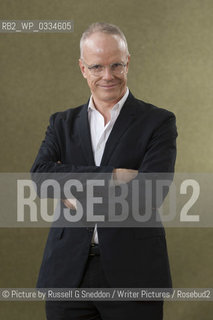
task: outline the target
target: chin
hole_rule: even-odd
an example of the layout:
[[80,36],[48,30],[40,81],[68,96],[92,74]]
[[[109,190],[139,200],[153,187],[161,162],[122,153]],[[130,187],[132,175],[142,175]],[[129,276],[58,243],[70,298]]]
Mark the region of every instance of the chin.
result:
[[101,98],[106,101],[110,101],[119,100],[122,95],[122,91],[116,92],[113,90],[109,91],[111,92],[107,92],[105,91],[100,93],[99,96]]
[[116,94],[112,95],[108,95],[104,94],[106,95],[102,95],[101,99],[102,97],[102,100],[109,101],[114,101],[119,99],[119,95],[114,95]]

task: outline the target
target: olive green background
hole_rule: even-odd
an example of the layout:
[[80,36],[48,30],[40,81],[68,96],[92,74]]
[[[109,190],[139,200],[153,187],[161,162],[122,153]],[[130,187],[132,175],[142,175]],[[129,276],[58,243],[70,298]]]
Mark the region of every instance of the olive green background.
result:
[[[9,0],[0,0],[0,19],[31,20],[58,20],[63,19],[74,20],[74,33],[32,34],[0,34],[0,99],[1,115],[0,124],[1,156],[0,160],[2,172],[29,172],[47,127],[50,114],[54,112],[77,106],[87,101],[89,94],[86,82],[82,77],[78,66],[79,48],[79,40],[82,33],[89,24],[96,21],[105,21],[119,25],[126,35],[131,56],[128,84],[130,89],[136,97],[172,111],[177,115],[178,136],[178,154],[176,166],[176,172],[212,172],[213,149],[212,145],[213,137],[212,125],[213,113],[212,105],[213,101],[213,0],[117,0],[113,1],[103,0]],[[212,229],[167,229],[167,239],[174,287],[213,287]],[[34,287],[40,264],[47,234],[47,229],[0,229],[0,287]],[[165,320],[183,320],[212,320],[213,302],[166,302],[165,307]],[[45,319],[43,302],[0,302],[0,318],[10,320]]]

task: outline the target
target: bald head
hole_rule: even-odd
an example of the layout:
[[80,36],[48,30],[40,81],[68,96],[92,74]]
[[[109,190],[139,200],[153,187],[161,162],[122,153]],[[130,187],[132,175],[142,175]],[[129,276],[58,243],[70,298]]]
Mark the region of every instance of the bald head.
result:
[[[126,61],[128,55],[126,49],[125,43],[124,42],[118,35],[104,34],[100,32],[96,32],[91,35],[83,42],[82,49],[82,59],[88,61],[94,56],[95,56],[96,60],[98,56],[103,57],[103,56],[113,58],[113,56],[117,56],[118,52],[120,53],[122,57],[122,61]],[[94,63],[98,63],[97,59]]]
[[[129,54],[127,42],[125,37],[122,31],[116,26],[111,24],[105,23],[94,23],[88,27],[82,35],[80,42],[80,57],[83,58],[84,48],[85,44],[89,49],[93,45],[91,40],[91,36],[95,34],[95,33],[100,35],[99,36],[100,40],[101,40],[101,36],[105,35],[109,35],[113,37],[118,43],[118,49],[126,52],[126,56],[130,55]],[[101,41],[99,42],[101,46]]]

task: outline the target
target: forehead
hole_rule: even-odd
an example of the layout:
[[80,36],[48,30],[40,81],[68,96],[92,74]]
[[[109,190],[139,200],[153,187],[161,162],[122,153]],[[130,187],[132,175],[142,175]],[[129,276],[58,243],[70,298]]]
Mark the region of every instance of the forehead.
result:
[[109,63],[118,60],[120,60],[125,59],[127,55],[126,48],[124,41],[117,35],[112,35],[98,32],[93,34],[83,42],[83,57],[90,63],[104,63],[102,62]]

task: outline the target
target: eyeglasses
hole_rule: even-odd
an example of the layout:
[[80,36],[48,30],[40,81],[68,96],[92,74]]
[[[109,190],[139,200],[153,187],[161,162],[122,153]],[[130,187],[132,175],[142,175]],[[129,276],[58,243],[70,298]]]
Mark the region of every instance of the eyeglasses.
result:
[[[101,76],[104,74],[105,68],[108,66],[98,65],[100,64],[89,65],[85,63],[86,62],[82,60],[83,64],[86,66],[93,76]],[[123,74],[127,65],[128,64],[120,63],[114,63],[109,65],[110,70],[113,75],[119,75]]]

